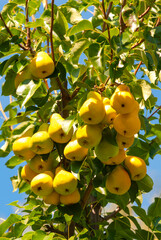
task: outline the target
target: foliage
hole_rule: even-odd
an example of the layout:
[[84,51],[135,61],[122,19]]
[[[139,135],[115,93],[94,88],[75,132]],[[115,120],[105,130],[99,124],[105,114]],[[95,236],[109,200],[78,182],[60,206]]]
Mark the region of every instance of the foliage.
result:
[[[161,27],[160,23],[161,7],[160,1],[128,0],[101,1],[97,0],[70,0],[60,6],[52,5],[54,1],[45,5],[47,1],[33,0],[11,0],[4,6],[0,16],[0,56],[1,60],[0,69],[0,75],[5,77],[2,89],[2,95],[7,96],[12,95],[12,102],[3,110],[9,117],[2,123],[0,139],[4,144],[0,150],[0,157],[8,156],[11,151],[14,140],[22,135],[31,126],[37,127],[43,122],[48,122],[53,112],[59,112],[68,120],[64,122],[64,129],[67,133],[73,125],[78,126],[82,124],[81,120],[77,114],[80,107],[85,100],[88,92],[93,89],[110,98],[117,86],[121,83],[127,84],[141,108],[139,115],[141,122],[141,130],[135,138],[135,142],[129,149],[128,154],[143,158],[148,166],[156,154],[161,154],[160,147],[161,141],[160,108],[157,104],[157,97],[151,92],[156,89],[160,91],[159,84],[161,77]],[[104,180],[107,174],[113,168],[103,165],[96,157],[93,161],[92,149],[83,162],[70,162],[66,160],[68,170],[72,171],[78,179],[81,192],[81,202],[73,205],[66,206],[62,205],[56,206],[46,204],[31,191],[27,183],[22,180],[20,173],[22,167],[20,164],[18,176],[12,178],[13,188],[21,193],[26,192],[26,202],[23,206],[19,206],[17,201],[10,204],[22,210],[22,215],[12,214],[0,225],[0,239],[20,239],[24,240],[33,239],[41,239],[45,240],[56,239],[105,239],[109,240],[116,239],[136,239],[140,240],[147,239],[161,239],[160,222],[161,199],[157,197],[149,207],[147,212],[142,208],[141,195],[151,190],[152,186],[143,181],[133,182],[129,192],[121,196],[110,194],[105,188]],[[29,63],[35,52],[42,50],[50,52],[56,63],[55,72],[45,80],[25,80],[16,89],[14,83],[16,74],[21,72]],[[13,168],[23,161],[14,155],[6,163],[7,168]],[[117,205],[116,210],[111,212],[107,209],[111,202]],[[61,158],[64,145],[58,144],[57,148]],[[84,12],[88,13],[90,10],[90,19],[83,19]],[[140,227],[140,222],[145,225],[144,229]],[[54,9],[54,18],[52,19],[52,9]],[[54,78],[56,84],[51,84]],[[52,53],[51,45],[55,49]],[[149,181],[153,182],[149,175]],[[53,29],[51,29],[53,20]]]

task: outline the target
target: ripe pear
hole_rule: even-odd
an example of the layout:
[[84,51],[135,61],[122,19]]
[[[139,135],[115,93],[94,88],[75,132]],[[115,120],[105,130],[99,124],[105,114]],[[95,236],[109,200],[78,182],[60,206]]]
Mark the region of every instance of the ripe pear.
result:
[[114,109],[108,104],[106,105],[104,105],[105,111],[105,116],[101,123],[102,124],[107,125],[105,124],[109,125],[114,123],[113,122],[117,114],[115,110],[116,109]]
[[103,137],[99,144],[95,147],[95,153],[97,157],[101,162],[105,162],[109,160],[108,159],[115,156],[119,153],[119,149],[117,145],[114,145],[109,142],[105,137]]
[[38,174],[32,170],[29,165],[30,164],[26,164],[25,167],[24,165],[21,171],[21,175],[22,179],[28,183],[30,183],[33,178]]
[[124,159],[124,163],[125,167],[129,170],[131,177],[132,180],[137,181],[142,179],[146,176],[147,170],[146,164],[144,160],[136,156],[126,156],[125,161]]
[[135,100],[131,92],[125,91],[115,91],[110,100],[110,103],[111,107],[115,109],[117,113],[125,114],[133,112],[133,111],[135,108]]
[[31,188],[34,193],[39,196],[45,196],[51,194],[53,190],[53,179],[49,174],[43,173],[41,173],[39,174],[32,179],[31,184]]
[[75,191],[75,190],[77,186],[77,179],[72,173],[67,171],[63,169],[59,171],[56,175],[53,181],[53,186],[55,191],[60,194],[62,195],[66,195],[70,194]]
[[33,157],[29,162],[30,168],[34,171],[38,173],[43,173],[41,172],[47,171],[52,169],[51,162],[43,160],[44,159],[40,156],[42,155],[37,155]]
[[52,193],[48,194],[50,195],[43,196],[43,201],[47,204],[58,205],[60,202],[60,195],[56,192],[53,190]]
[[78,142],[82,147],[86,148],[90,148],[94,147],[99,144],[100,140],[101,142],[102,134],[102,130],[100,126],[98,125],[86,125],[79,127],[76,132],[76,137]]
[[115,91],[116,92],[125,91],[130,92],[130,88],[126,85],[125,84],[121,84],[118,86],[117,87]]
[[111,173],[107,176],[106,183],[106,187],[109,192],[118,195],[122,195],[126,193],[129,189],[131,185],[131,181],[130,177],[128,173],[124,168],[123,166],[119,165],[117,165]]
[[32,137],[32,148],[33,152],[35,152],[37,154],[46,154],[52,151],[54,144],[48,133],[48,125],[47,123],[43,123],[40,127],[38,131],[38,132],[35,133]]
[[73,132],[73,126],[68,133],[65,133],[62,127],[64,119],[65,118],[62,118],[60,114],[56,113],[53,113],[50,119],[50,123],[48,131],[49,135],[54,142],[59,143],[66,143],[72,138]]
[[83,161],[83,159],[87,156],[88,152],[88,148],[85,148],[81,146],[78,142],[76,138],[76,134],[74,134],[74,136],[72,138],[65,147],[64,150],[64,155],[66,159],[73,161]]
[[53,180],[54,178],[54,173],[51,171],[48,170],[43,172],[46,174],[47,174],[52,177]]
[[84,102],[79,111],[79,115],[86,124],[90,124],[94,125],[100,123],[103,119],[105,115],[105,111],[101,96],[101,95],[96,92],[90,91],[87,96],[87,100]]
[[25,160],[29,160],[35,156],[35,153],[31,150],[32,144],[32,138],[30,137],[21,137],[23,138],[16,139],[13,144],[12,147],[14,154],[19,157]]
[[118,132],[116,136],[116,141],[120,149],[129,148],[131,145],[132,147],[132,145],[134,141],[134,136],[130,137],[127,137],[122,135],[121,136]]
[[105,107],[105,105],[110,105],[110,99],[106,97],[102,97],[102,101]]
[[117,165],[121,164],[124,160],[126,156],[125,150],[123,149],[119,149],[119,151],[117,155],[111,158],[107,159],[107,161],[103,162],[105,165]]
[[41,79],[45,78],[53,73],[55,68],[54,63],[51,57],[45,52],[41,51],[40,53],[39,51],[31,61],[29,66],[30,72],[34,77],[38,79],[41,78]]
[[14,81],[15,83],[15,88],[17,89],[20,83],[26,80],[32,79],[32,76],[29,70],[28,66],[26,66],[21,72],[17,73],[17,74]]
[[80,194],[77,188],[75,191],[68,195],[60,195],[60,202],[65,205],[75,204],[79,202],[80,200]]
[[133,137],[134,135],[134,134],[138,133],[141,127],[141,123],[138,114],[135,112],[131,113],[125,114],[118,114],[114,120],[113,125],[113,126],[118,133],[126,137]]
[[65,170],[64,169],[62,166],[58,166],[55,170],[55,174],[56,176],[58,172],[59,173],[61,170]]

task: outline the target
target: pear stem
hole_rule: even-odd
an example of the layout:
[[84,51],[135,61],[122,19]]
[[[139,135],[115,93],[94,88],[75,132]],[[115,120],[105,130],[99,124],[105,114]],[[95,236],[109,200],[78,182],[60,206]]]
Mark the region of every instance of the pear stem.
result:
[[139,17],[138,15],[138,19],[141,19],[150,11],[151,7],[149,6]]
[[134,75],[136,75],[142,63],[142,62],[141,60],[137,67],[134,73]]

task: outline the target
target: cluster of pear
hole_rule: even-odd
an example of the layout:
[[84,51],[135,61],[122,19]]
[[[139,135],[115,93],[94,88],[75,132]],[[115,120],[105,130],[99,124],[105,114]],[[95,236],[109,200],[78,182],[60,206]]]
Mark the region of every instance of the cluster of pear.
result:
[[[106,97],[101,97],[101,95],[96,92],[92,91],[88,93],[86,102],[84,102],[79,111],[79,115],[84,122],[83,126],[79,127],[76,133],[76,137],[78,142],[82,147],[88,148],[94,148],[95,156],[103,163],[107,165],[116,165],[113,171],[107,176],[106,183],[106,187],[108,191],[114,194],[121,195],[127,192],[131,185],[131,180],[136,181],[140,180],[145,177],[147,171],[145,161],[139,157],[126,155],[126,152],[130,146],[132,146],[134,139],[134,135],[140,131],[141,125],[138,113],[139,111],[139,105],[130,91],[129,87],[125,85],[119,85],[116,89],[110,100]],[[113,143],[112,140],[108,139],[106,134],[103,134],[103,129],[108,126],[110,129],[114,128],[116,132],[116,144]]]
[[16,75],[15,80],[15,86],[16,90],[17,88],[22,81],[27,80],[33,79],[35,80],[39,79],[43,79],[47,77],[53,73],[55,68],[55,65],[52,59],[46,52],[40,51],[41,52],[37,52],[28,65],[20,72]]
[[76,203],[80,201],[80,194],[77,188],[77,179],[71,172],[67,171],[62,167],[58,166],[58,162],[56,161],[55,152],[56,151],[54,147],[55,143],[67,143],[71,138],[73,133],[73,129],[67,134],[64,132],[61,124],[64,119],[58,114],[54,113],[50,119],[50,124],[44,123],[40,126],[37,132],[33,133],[33,129],[30,129],[24,134],[19,138],[14,141],[13,146],[13,151],[15,155],[22,159],[27,161],[27,164],[22,168],[21,175],[22,179],[29,183],[33,192],[37,195],[43,198],[44,202],[47,204],[51,204],[55,205],[62,204],[67,205]]

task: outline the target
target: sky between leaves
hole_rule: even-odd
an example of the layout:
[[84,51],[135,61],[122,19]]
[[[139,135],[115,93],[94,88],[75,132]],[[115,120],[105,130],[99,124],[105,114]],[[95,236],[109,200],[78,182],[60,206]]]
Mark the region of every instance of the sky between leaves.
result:
[[[9,169],[5,166],[5,162],[14,154],[11,153],[10,155],[3,159],[1,157],[0,162],[0,187],[1,191],[0,196],[0,218],[6,219],[11,213],[15,213],[16,209],[11,206],[7,205],[10,203],[14,201],[18,200],[20,205],[23,204],[25,198],[25,194],[20,194],[17,192],[13,192],[12,183],[11,185],[10,177],[17,175],[17,171],[18,167],[13,169]],[[153,200],[154,197],[161,197],[161,185],[160,178],[161,160],[161,156],[157,155],[153,160],[151,159],[149,160],[150,164],[147,168],[148,174],[150,175],[154,182],[154,187],[152,191],[143,195],[143,203],[142,207],[146,209]],[[4,108],[7,104],[8,106],[9,101],[8,97],[1,96],[1,87],[4,80],[2,77],[0,80],[0,100]],[[160,107],[161,103],[161,96],[159,95],[159,91],[156,90],[151,92],[159,99],[157,103]],[[4,5],[8,3],[8,0],[0,0],[0,11],[1,11]],[[80,14],[82,14],[83,18],[87,19],[91,17],[91,14],[87,12],[84,12]],[[64,0],[55,0],[55,4],[58,5],[62,4],[68,1]],[[0,126],[1,126],[4,120],[2,115],[0,112]],[[83,62],[83,57],[79,60]],[[48,1],[49,3],[52,1]],[[161,87],[161,83],[160,86],[158,87]]]

